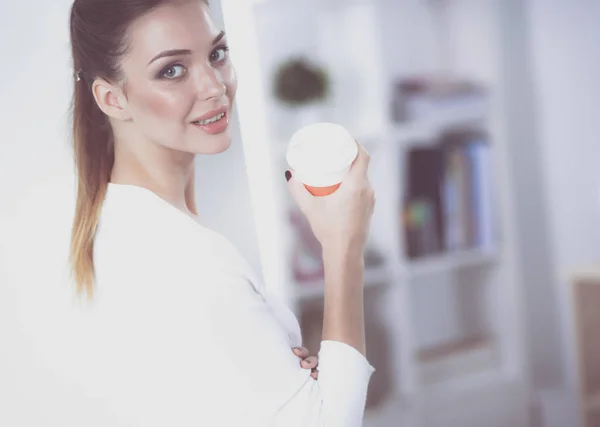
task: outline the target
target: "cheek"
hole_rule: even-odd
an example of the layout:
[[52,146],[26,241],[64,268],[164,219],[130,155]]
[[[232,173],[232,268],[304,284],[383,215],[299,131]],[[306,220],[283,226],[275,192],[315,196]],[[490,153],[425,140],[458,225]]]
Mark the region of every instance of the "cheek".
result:
[[175,91],[167,89],[152,87],[147,87],[140,90],[136,91],[135,103],[136,109],[140,116],[139,118],[143,120],[144,118],[154,120],[159,120],[180,118],[186,114],[186,104],[181,95]]

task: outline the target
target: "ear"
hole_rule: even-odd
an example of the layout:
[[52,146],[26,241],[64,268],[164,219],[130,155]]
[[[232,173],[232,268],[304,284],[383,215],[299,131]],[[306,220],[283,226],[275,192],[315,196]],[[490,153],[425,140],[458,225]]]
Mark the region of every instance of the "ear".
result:
[[99,108],[108,116],[118,120],[126,121],[132,119],[128,109],[127,101],[122,89],[117,85],[111,83],[103,79],[97,78],[92,85],[92,92]]

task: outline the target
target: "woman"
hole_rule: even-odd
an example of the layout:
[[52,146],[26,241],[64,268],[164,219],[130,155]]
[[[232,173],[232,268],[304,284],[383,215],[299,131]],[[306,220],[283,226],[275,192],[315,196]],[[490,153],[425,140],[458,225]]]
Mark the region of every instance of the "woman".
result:
[[326,296],[319,376],[309,370],[316,365],[314,358],[300,365],[297,357],[308,357],[301,345],[298,323],[290,311],[272,301],[246,262],[224,237],[200,225],[194,195],[194,156],[226,151],[231,142],[229,123],[236,91],[236,76],[230,62],[224,33],[216,28],[204,0],[74,0],[71,16],[71,40],[76,81],[73,105],[74,147],[79,182],[71,249],[72,273],[80,291],[94,298],[78,320],[86,332],[78,341],[77,359],[84,361],[76,378],[84,392],[104,402],[114,425],[132,426],[269,426],[360,426],[368,383],[373,370],[365,358],[363,303],[363,253],[375,197],[366,177],[369,158],[363,147],[348,176],[334,196],[315,198],[286,171],[290,190],[322,245],[326,274]]

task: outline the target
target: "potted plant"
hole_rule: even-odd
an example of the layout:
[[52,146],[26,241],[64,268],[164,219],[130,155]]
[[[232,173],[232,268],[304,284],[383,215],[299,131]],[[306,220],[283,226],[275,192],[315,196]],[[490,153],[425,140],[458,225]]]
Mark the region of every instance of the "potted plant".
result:
[[303,57],[289,58],[279,66],[275,73],[273,81],[273,95],[282,105],[292,113],[296,127],[324,120],[324,106],[329,94],[330,84],[328,75],[325,69]]

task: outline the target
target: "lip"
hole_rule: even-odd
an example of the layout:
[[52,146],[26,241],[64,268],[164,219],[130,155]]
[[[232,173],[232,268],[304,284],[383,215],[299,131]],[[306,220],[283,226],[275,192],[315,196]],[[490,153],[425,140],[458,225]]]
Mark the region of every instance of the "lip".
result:
[[226,114],[229,108],[225,106],[214,110],[212,110],[201,116],[193,120],[192,119],[192,123],[201,121],[209,119],[219,114],[224,113]]

